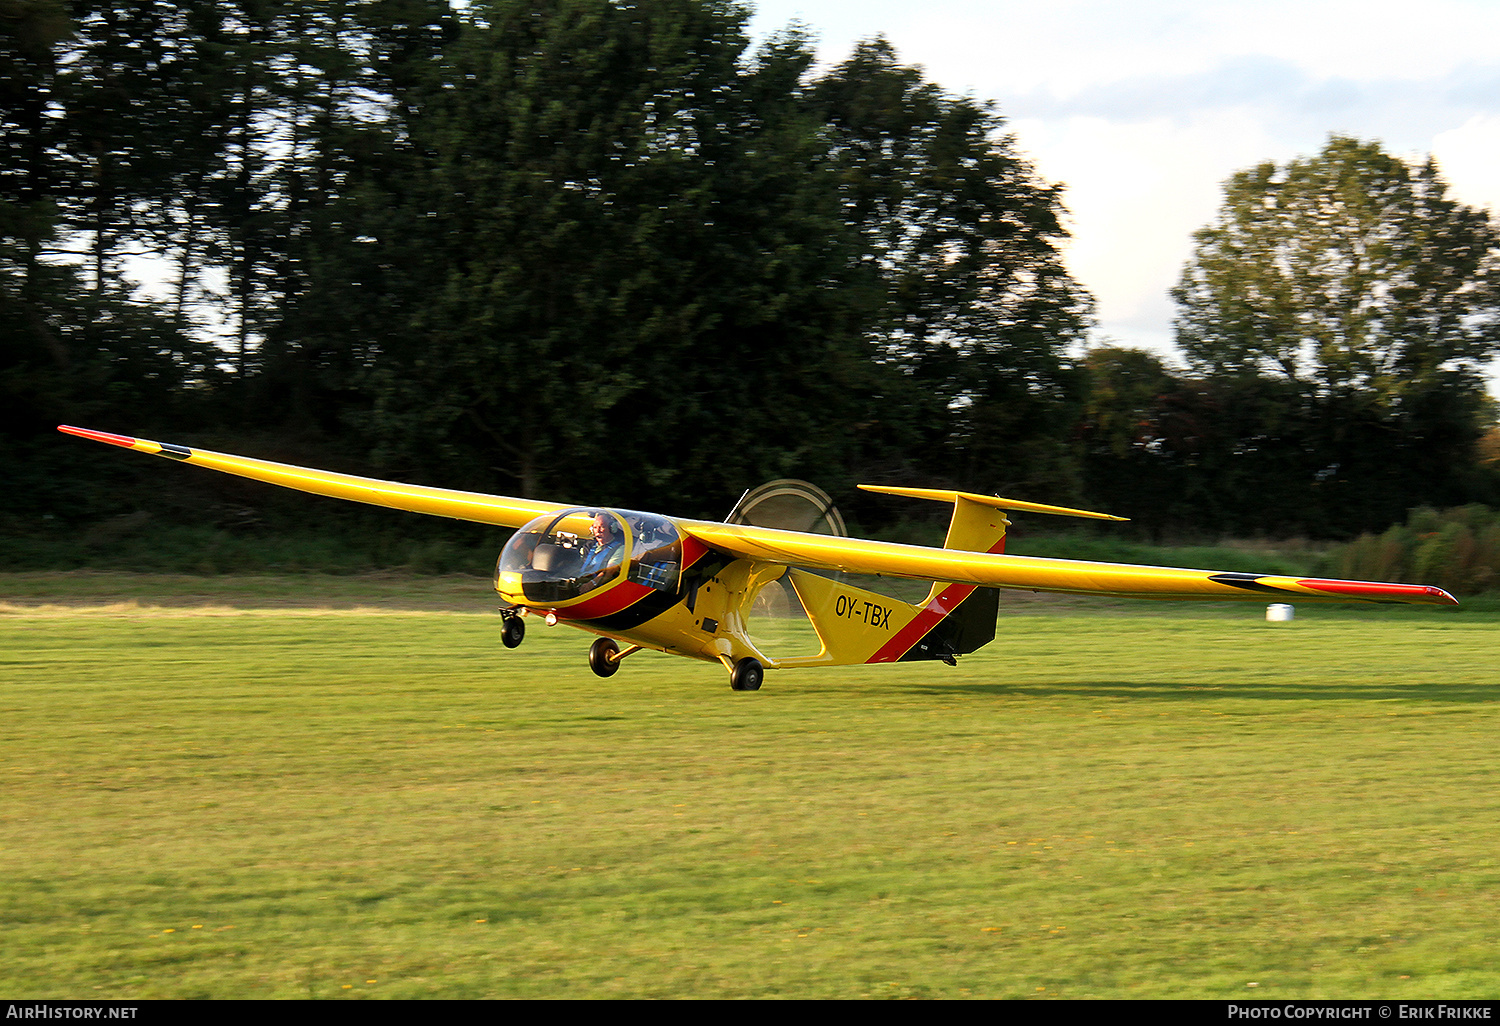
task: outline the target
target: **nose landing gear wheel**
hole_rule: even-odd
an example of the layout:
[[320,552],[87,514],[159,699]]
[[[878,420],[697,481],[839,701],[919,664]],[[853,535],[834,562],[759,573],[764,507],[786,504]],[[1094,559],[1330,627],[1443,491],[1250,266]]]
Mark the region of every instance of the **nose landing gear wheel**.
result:
[[523,642],[525,631],[525,624],[523,619],[518,615],[513,614],[505,617],[502,632],[502,642],[506,648],[516,648]]
[[593,672],[600,677],[606,678],[615,674],[619,668],[618,656],[619,650],[617,643],[609,638],[601,637],[594,641],[589,651],[588,661]]
[[742,691],[758,691],[763,680],[764,670],[761,664],[755,659],[751,657],[745,657],[737,662],[731,674],[731,686],[733,690]]

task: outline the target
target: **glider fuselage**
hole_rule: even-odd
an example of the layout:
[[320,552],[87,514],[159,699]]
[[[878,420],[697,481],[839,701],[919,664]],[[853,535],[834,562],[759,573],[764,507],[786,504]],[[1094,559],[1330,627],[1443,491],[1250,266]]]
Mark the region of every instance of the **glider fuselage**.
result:
[[[974,649],[994,638],[994,590],[954,584],[938,589],[919,607],[836,580],[769,561],[739,558],[720,553],[679,528],[678,522],[654,514],[598,507],[582,507],[544,514],[522,527],[505,546],[496,565],[495,586],[509,614],[543,618],[549,623],[565,623],[633,646],[723,663],[730,668],[751,657],[767,668],[951,658]],[[762,588],[785,576],[822,642],[816,655],[780,658],[762,652],[748,635],[748,614]],[[978,618],[949,619],[977,591],[989,592],[976,602]]]

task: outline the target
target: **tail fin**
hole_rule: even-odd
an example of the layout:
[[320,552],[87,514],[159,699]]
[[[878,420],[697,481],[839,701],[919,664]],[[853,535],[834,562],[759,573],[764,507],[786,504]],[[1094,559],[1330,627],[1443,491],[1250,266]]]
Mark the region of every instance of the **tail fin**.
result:
[[942,585],[920,607],[794,567],[785,573],[821,642],[822,650],[816,657],[793,657],[779,665],[844,665],[934,659],[952,663],[957,655],[974,651],[994,638],[999,591],[970,585]]
[[[950,662],[955,655],[970,653],[992,641],[996,634],[999,599],[999,589],[934,582],[923,604],[924,611],[952,610],[941,616],[932,627],[902,658],[941,658]],[[1001,509],[992,504],[954,491],[952,498],[954,509],[943,548],[994,553],[1003,553],[1009,520]]]
[[[921,605],[912,605],[794,568],[787,576],[822,642],[819,661],[846,664],[938,659],[952,663],[957,655],[970,653],[994,639],[999,590],[960,584],[934,583]],[[945,543],[945,548],[998,553],[1003,551],[1008,519],[994,501],[962,493],[860,486],[869,490],[954,502],[954,512]]]
[[[955,655],[971,653],[994,639],[998,612],[999,589],[935,582],[910,622],[867,661],[876,662],[939,658],[951,664]],[[948,490],[860,485],[863,490],[953,503],[953,513],[943,548],[1002,554],[1009,522],[1003,510],[1009,509],[1097,519],[1118,520],[1126,519],[1088,511]]]

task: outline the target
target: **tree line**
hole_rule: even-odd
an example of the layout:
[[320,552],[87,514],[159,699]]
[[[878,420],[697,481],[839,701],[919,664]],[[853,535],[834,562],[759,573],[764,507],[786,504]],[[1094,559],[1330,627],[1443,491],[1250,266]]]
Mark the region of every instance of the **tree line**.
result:
[[1087,347],[1093,301],[1063,266],[1063,196],[1018,151],[993,105],[947,93],[876,38],[834,69],[816,69],[810,39],[794,26],[752,49],[743,6],[722,0],[500,0],[454,7],[438,0],[134,3],[0,0],[0,411],[7,528],[95,520],[129,501],[161,504],[160,480],[60,445],[50,431],[60,421],[474,490],[720,516],[744,488],[780,475],[818,480],[868,522],[888,513],[858,505],[857,481],[942,485],[1110,509],[1153,531],[1349,534],[1399,521],[1411,505],[1494,500],[1495,477],[1474,448],[1490,421],[1480,370],[1498,348],[1495,226],[1447,198],[1435,168],[1410,166],[1369,144],[1335,138],[1318,158],[1237,176],[1177,290],[1185,370],[1132,350]]
[[1319,154],[1278,165],[1268,162],[1231,177],[1219,216],[1196,235],[1194,252],[1172,294],[1178,306],[1177,342],[1189,365],[1186,373],[1173,373],[1142,353],[1101,352],[1091,355],[1091,473],[1131,479],[1156,501],[1159,524],[1206,523],[1228,533],[1265,532],[1278,525],[1315,537],[1336,538],[1401,522],[1410,509],[1497,501],[1495,407],[1486,390],[1485,368],[1500,347],[1500,235],[1489,215],[1451,200],[1434,162],[1408,163],[1369,143],[1335,135]]

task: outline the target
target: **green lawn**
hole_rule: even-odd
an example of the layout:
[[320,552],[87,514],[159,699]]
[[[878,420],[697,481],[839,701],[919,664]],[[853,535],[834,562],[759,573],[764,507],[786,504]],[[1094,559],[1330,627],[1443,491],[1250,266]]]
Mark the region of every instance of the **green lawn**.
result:
[[[0,874],[0,992],[9,997],[934,997],[1491,998],[1500,992],[1500,783],[1494,747],[1500,732],[1500,617],[1493,612],[1299,607],[1295,623],[1266,625],[1263,608],[1072,602],[1006,604],[997,641],[952,669],[939,664],[769,673],[761,693],[733,693],[721,668],[642,652],[606,682],[586,670],[587,636],[533,622],[523,649],[504,651],[485,581],[227,580],[197,585],[207,609],[155,609],[157,598],[194,590],[189,579],[32,577],[0,578]],[[421,610],[294,607],[395,606],[408,587]]]

